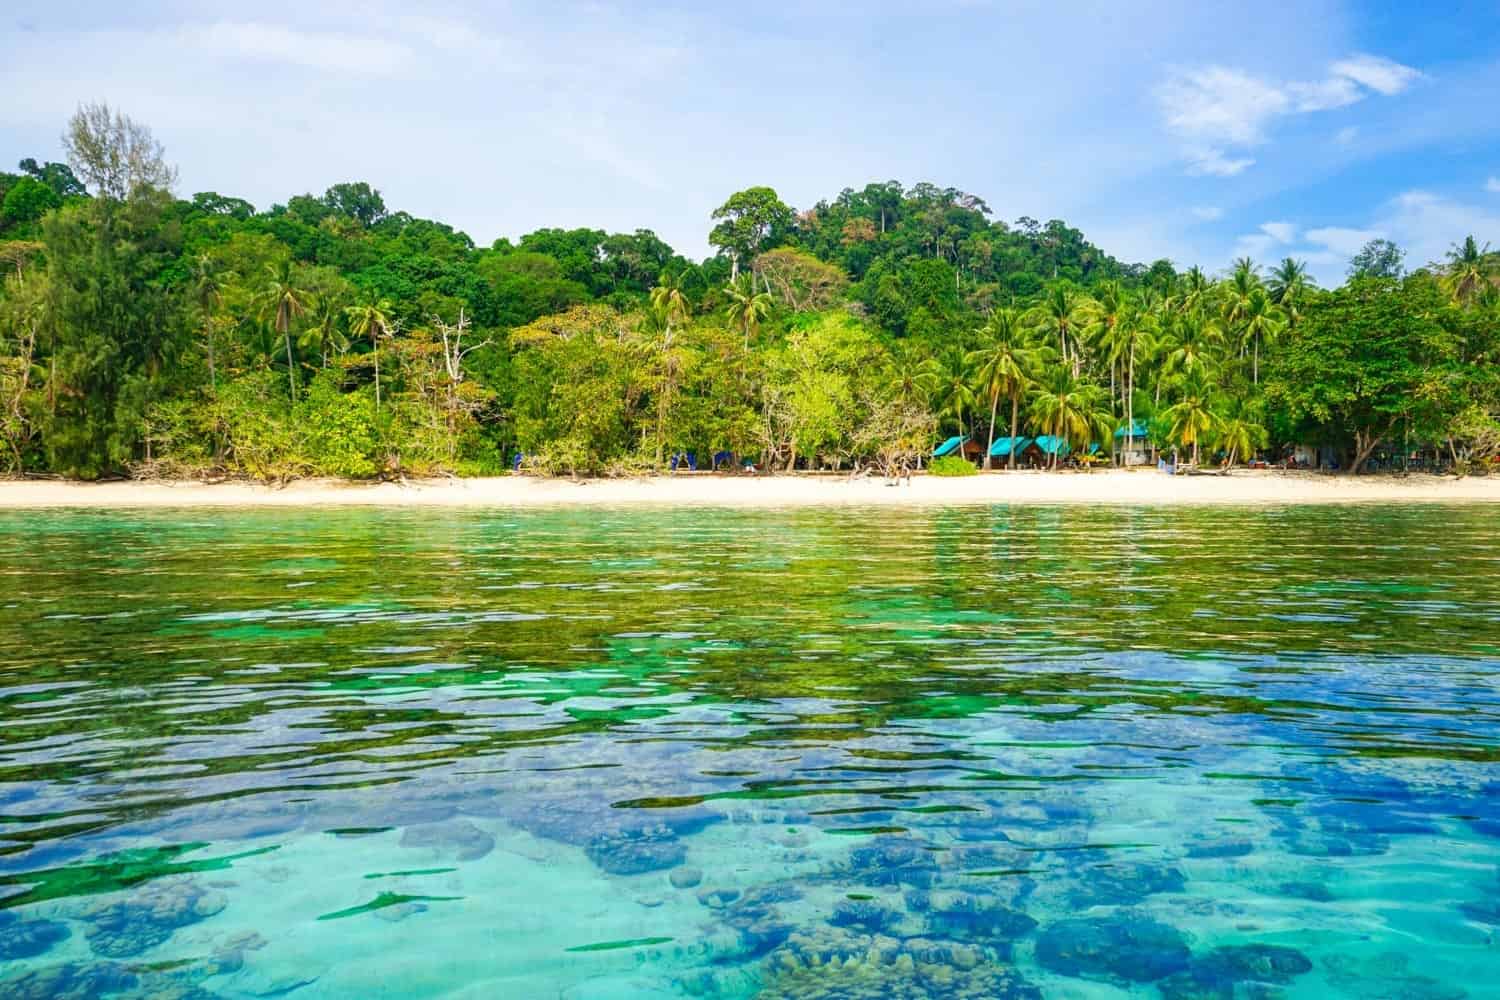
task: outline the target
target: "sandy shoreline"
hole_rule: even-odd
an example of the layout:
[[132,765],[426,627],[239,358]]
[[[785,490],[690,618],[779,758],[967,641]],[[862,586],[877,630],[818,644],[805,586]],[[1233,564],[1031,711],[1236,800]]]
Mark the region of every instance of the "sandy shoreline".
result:
[[1264,505],[1334,503],[1500,503],[1500,477],[1459,479],[1422,475],[1348,478],[1307,473],[1241,471],[1227,476],[1166,476],[1153,470],[1109,471],[1086,473],[996,473],[966,478],[916,477],[909,485],[887,486],[880,480],[819,476],[665,476],[647,479],[577,481],[520,477],[412,482],[406,485],[303,481],[279,489],[251,483],[138,482],[84,483],[45,481],[0,481],[0,509],[57,508],[297,507],[357,505],[388,506],[546,507],[563,505],[768,507],[845,506],[948,506],[1002,504],[1197,504]]

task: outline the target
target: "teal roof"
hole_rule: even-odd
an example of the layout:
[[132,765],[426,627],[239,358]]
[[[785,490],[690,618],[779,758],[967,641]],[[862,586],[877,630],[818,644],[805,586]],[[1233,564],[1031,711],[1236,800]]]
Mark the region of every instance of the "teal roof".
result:
[[942,457],[950,454],[956,451],[965,443],[967,439],[960,436],[955,436],[949,438],[934,450],[933,457]]
[[1021,437],[1004,437],[995,440],[989,452],[991,457],[1008,458],[1013,450],[1019,455],[1031,442],[1031,438]]
[[1048,435],[1043,435],[1035,439],[1035,443],[1046,456],[1056,454],[1064,456],[1070,454],[1071,448],[1065,439]]
[[1127,436],[1127,426],[1122,426],[1116,430],[1114,436],[1117,439],[1123,439],[1128,436],[1135,439],[1149,439],[1148,427],[1144,421],[1136,421],[1128,427],[1129,433]]

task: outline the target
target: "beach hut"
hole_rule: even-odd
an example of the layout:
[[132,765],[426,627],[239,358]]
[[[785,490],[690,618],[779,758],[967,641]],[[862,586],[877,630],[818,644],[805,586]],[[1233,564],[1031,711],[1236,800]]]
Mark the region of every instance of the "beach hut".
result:
[[1144,421],[1135,421],[1134,423],[1117,429],[1114,434],[1115,451],[1119,454],[1121,464],[1126,466],[1150,464],[1150,453],[1153,447],[1149,437],[1148,427]]
[[1055,456],[1059,465],[1071,452],[1071,447],[1064,438],[1048,435],[1042,435],[1032,440],[1021,449],[1019,456],[1026,466],[1036,468],[1051,467]]
[[967,440],[961,436],[954,436],[949,438],[937,447],[933,452],[932,458],[939,458],[958,453]]
[[1017,465],[1021,464],[1023,454],[1032,439],[1025,437],[1004,437],[995,440],[990,450],[991,466],[1004,466],[1009,465],[1012,452],[1016,455]]

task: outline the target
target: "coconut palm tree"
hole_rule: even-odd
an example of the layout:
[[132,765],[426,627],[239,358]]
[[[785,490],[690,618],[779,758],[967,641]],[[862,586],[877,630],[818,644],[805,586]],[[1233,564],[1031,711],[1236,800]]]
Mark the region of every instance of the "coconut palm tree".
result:
[[196,256],[191,266],[192,296],[201,313],[212,390],[216,395],[216,367],[213,323],[214,313],[222,299],[223,284],[222,273],[208,253]]
[[287,357],[291,402],[296,403],[296,358],[292,342],[291,331],[296,319],[306,311],[307,292],[301,288],[297,277],[290,259],[266,265],[270,278],[259,297],[264,313],[271,321],[277,333],[283,338]]
[[1309,290],[1315,287],[1315,283],[1308,273],[1306,263],[1286,256],[1272,271],[1266,283],[1272,302],[1283,310],[1289,328],[1294,328],[1300,317],[1301,305]]
[[1228,402],[1222,413],[1217,416],[1218,424],[1215,436],[1219,446],[1227,453],[1225,465],[1231,469],[1239,457],[1251,458],[1257,449],[1265,447],[1269,435],[1250,404],[1238,397]]
[[1115,351],[1119,354],[1122,377],[1122,395],[1124,400],[1125,436],[1126,454],[1134,452],[1134,396],[1136,385],[1137,358],[1150,356],[1156,349],[1156,334],[1159,328],[1155,297],[1148,292],[1142,296],[1142,301],[1130,305],[1122,313],[1116,328]]
[[[1035,363],[1035,353],[1026,343],[1021,313],[1013,307],[1005,307],[993,312],[980,334],[987,342],[985,346],[969,354],[967,365],[976,372],[979,386],[990,402],[989,436],[984,458],[984,469],[990,469],[998,402],[1002,395],[1011,403],[1010,436],[1013,444],[1018,432],[1019,403],[1032,383],[1031,372]],[[1012,446],[1007,465],[1014,469],[1016,454]]]
[[739,281],[733,282],[726,286],[725,291],[730,300],[726,310],[726,316],[730,322],[740,327],[744,336],[745,349],[748,350],[749,340],[761,322],[769,316],[773,301],[772,296],[766,291],[756,292],[753,277],[746,281],[743,276]]
[[1261,345],[1273,341],[1280,332],[1285,322],[1285,314],[1281,308],[1272,303],[1270,296],[1263,287],[1255,287],[1250,293],[1245,303],[1242,315],[1241,326],[1242,341],[1251,345],[1253,384],[1258,386],[1258,367]]
[[1199,310],[1175,317],[1166,334],[1165,355],[1160,373],[1163,378],[1175,376],[1190,376],[1214,364],[1224,337],[1217,322]]
[[1201,373],[1185,381],[1178,401],[1168,408],[1163,414],[1169,425],[1168,437],[1184,447],[1192,447],[1192,464],[1197,465],[1199,460],[1200,442],[1218,423],[1212,407],[1208,382]]
[[661,467],[664,456],[666,419],[675,373],[674,356],[672,352],[672,336],[674,324],[685,324],[691,310],[684,289],[682,272],[674,276],[663,272],[657,285],[650,291],[650,306],[653,320],[663,330],[662,355],[662,384],[657,403],[656,466]]
[[391,332],[390,316],[394,308],[390,300],[371,294],[360,303],[345,308],[351,333],[360,337],[370,337],[374,355],[375,410],[379,411],[381,403],[380,361],[379,340]]
[[919,404],[924,407],[928,406],[939,386],[939,371],[936,359],[924,355],[920,349],[910,346],[897,350],[886,387],[897,400]]
[[1492,254],[1488,242],[1481,247],[1471,234],[1460,244],[1454,244],[1448,252],[1442,282],[1456,303],[1466,306],[1471,305],[1482,289],[1500,279],[1500,255]]
[[340,327],[340,322],[345,316],[344,302],[333,292],[323,292],[313,298],[310,309],[311,321],[299,340],[299,349],[318,354],[321,368],[327,368],[330,351],[341,354],[348,348],[348,341]]
[[976,399],[973,387],[973,371],[965,354],[958,351],[951,351],[939,362],[937,396],[940,417],[954,416],[961,436],[967,438],[968,434],[964,413],[971,411]]
[[[1067,364],[1056,366],[1037,389],[1033,398],[1032,419],[1038,430],[1068,443],[1071,448],[1082,450],[1097,437],[1103,437],[1112,432],[1113,421],[1103,389],[1088,380],[1074,375]],[[1051,468],[1056,468],[1061,456],[1061,447],[1052,449]]]
[[1052,285],[1046,292],[1041,302],[1030,311],[1029,316],[1038,327],[1057,340],[1061,357],[1064,362],[1071,361],[1075,376],[1080,371],[1081,361],[1077,339],[1079,329],[1085,324],[1087,297],[1077,292],[1064,282],[1059,282]]
[[1193,265],[1182,275],[1177,292],[1169,301],[1168,305],[1172,311],[1184,313],[1199,311],[1205,306],[1213,290],[1213,283],[1198,265]]
[[1128,300],[1119,280],[1109,280],[1101,283],[1095,290],[1093,298],[1084,308],[1085,323],[1083,329],[1084,336],[1108,362],[1110,370],[1110,388],[1111,404],[1115,401],[1116,385],[1124,380],[1118,378],[1122,354],[1118,340],[1120,322],[1125,311],[1128,307]]

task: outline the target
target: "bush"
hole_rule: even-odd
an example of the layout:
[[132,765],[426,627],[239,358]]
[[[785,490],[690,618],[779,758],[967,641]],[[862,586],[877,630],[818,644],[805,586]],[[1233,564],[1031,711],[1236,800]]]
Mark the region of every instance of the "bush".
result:
[[929,466],[929,471],[932,475],[948,477],[960,477],[978,475],[978,469],[973,463],[963,457],[950,455],[933,459]]

